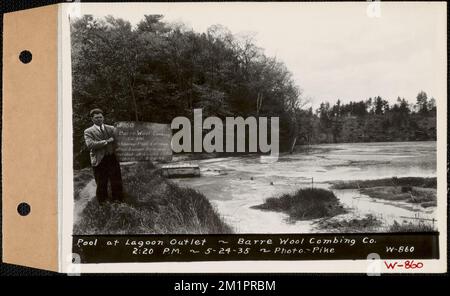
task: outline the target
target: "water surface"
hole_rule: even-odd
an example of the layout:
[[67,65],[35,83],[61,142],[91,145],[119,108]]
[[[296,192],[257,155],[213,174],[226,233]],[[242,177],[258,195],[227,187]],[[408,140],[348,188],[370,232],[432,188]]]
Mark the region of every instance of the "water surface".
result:
[[[292,192],[299,188],[312,187],[329,188],[331,181],[364,180],[394,177],[436,177],[436,142],[390,142],[386,143],[362,143],[311,145],[291,154],[282,154],[277,161],[270,164],[265,157],[253,156],[219,158],[195,161],[200,167],[202,176],[198,178],[174,179],[179,185],[191,187],[203,193],[217,209],[220,215],[239,233],[307,233],[320,231],[315,226],[315,220],[292,222],[282,213],[252,209],[252,206],[263,203],[266,198],[279,196],[280,194]],[[387,224],[392,224],[394,220],[401,222],[406,217],[413,217],[419,213],[421,217],[434,218],[435,206],[426,209],[404,202],[392,202],[377,200],[361,194],[356,190],[334,190],[336,195],[348,210],[348,213],[337,217],[343,219],[362,217],[367,214],[373,214]]]

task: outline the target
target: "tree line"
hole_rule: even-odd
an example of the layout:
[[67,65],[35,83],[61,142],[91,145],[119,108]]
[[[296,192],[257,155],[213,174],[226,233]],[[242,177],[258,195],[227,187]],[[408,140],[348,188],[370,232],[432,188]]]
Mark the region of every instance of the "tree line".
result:
[[308,144],[327,143],[350,142],[397,141],[436,140],[436,102],[434,98],[430,97],[422,90],[417,96],[414,104],[410,103],[404,98],[397,97],[397,102],[391,105],[386,100],[379,96],[372,97],[366,100],[344,103],[339,100],[331,106],[328,102],[321,103],[319,108],[315,111],[311,108],[307,110],[299,110],[297,114],[299,127],[299,143]]
[[279,117],[280,129],[280,151],[290,150],[294,143],[317,143],[374,139],[364,135],[357,139],[346,139],[343,135],[348,118],[356,118],[363,123],[368,118],[382,117],[383,123],[388,116],[393,121],[397,121],[396,112],[403,114],[408,126],[421,123],[415,116],[423,117],[433,111],[432,99],[422,99],[419,111],[411,110],[409,104],[400,102],[392,107],[379,97],[365,101],[343,104],[339,101],[333,106],[327,103],[322,104],[317,112],[303,109],[308,100],[303,99],[301,90],[294,81],[292,75],[283,62],[268,56],[255,43],[252,35],[234,35],[225,27],[218,25],[211,26],[203,33],[196,32],[179,23],[167,23],[161,15],[147,15],[134,27],[128,21],[110,16],[95,19],[91,14],[71,20],[72,66],[73,140],[74,164],[76,168],[89,166],[88,151],[84,144],[83,130],[92,124],[88,114],[90,109],[100,107],[106,112],[107,122],[128,121],[139,121],[169,123],[177,116],[184,116],[193,120],[193,110],[202,108],[203,116],[217,116],[223,120],[228,116],[241,116],[245,118],[250,116]]

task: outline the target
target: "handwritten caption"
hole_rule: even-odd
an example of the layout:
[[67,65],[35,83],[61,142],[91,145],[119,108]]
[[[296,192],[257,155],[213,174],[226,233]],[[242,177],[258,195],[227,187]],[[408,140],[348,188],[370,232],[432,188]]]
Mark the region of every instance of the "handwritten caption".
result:
[[73,243],[73,252],[81,254],[82,262],[132,262],[175,261],[238,260],[323,260],[366,259],[369,253],[375,252],[381,255],[383,259],[429,259],[438,256],[432,239],[426,238],[429,236],[404,236],[400,238],[390,234],[376,235],[334,235],[330,234],[310,235],[295,234],[291,235],[258,235],[202,235],[118,236],[74,236]]

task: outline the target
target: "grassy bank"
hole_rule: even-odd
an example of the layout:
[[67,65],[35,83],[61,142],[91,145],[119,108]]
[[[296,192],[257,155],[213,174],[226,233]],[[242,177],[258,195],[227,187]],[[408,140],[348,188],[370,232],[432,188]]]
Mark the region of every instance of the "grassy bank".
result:
[[332,189],[359,189],[360,192],[373,198],[395,201],[403,201],[420,205],[425,208],[437,205],[436,184],[436,178],[405,177],[407,178],[389,178],[374,180],[353,181],[345,182],[337,182],[333,184]]
[[79,199],[81,190],[94,178],[92,170],[92,168],[85,168],[83,169],[74,171],[74,199],[77,200]]
[[374,198],[382,199],[387,200],[400,200],[412,203],[420,204],[424,207],[436,206],[436,190],[431,188],[411,187],[406,190],[402,187],[397,187],[388,186],[384,187],[362,188],[360,192]]
[[437,229],[434,224],[430,223],[421,223],[405,222],[401,224],[396,221],[394,221],[394,223],[389,227],[388,232],[432,232],[437,231]]
[[122,174],[125,193],[125,203],[107,203],[103,205],[99,205],[95,198],[89,201],[81,214],[81,218],[74,226],[74,234],[144,234],[193,233],[197,234],[218,233],[232,233],[232,229],[223,222],[221,218],[204,195],[190,188],[182,188],[162,177],[159,171],[149,163],[126,166],[122,168]]
[[436,188],[436,178],[410,177],[402,177],[400,178],[394,177],[392,178],[387,178],[372,180],[364,180],[346,181],[342,181],[334,182],[331,188],[336,189],[355,189],[375,187],[386,186],[396,186],[406,187],[411,186],[427,188]]
[[381,226],[382,226],[382,222],[374,216],[369,214],[364,217],[354,218],[352,219],[342,220],[324,219],[317,222],[316,225],[320,230],[324,230],[328,232],[341,232],[356,233],[371,232],[375,232],[379,231]]
[[376,217],[372,214],[368,214],[363,217],[356,217],[352,219],[339,220],[334,218],[328,219],[322,219],[314,224],[321,231],[341,233],[361,233],[384,232],[390,233],[391,232],[432,232],[437,230],[434,224],[428,221],[404,221],[400,223],[395,221],[391,224],[385,225],[384,219]]
[[276,198],[268,198],[263,204],[251,207],[255,209],[268,210],[287,213],[292,220],[306,220],[327,217],[331,217],[345,212],[344,208],[339,202],[333,192],[323,189],[311,189],[300,189],[292,194],[285,194]]

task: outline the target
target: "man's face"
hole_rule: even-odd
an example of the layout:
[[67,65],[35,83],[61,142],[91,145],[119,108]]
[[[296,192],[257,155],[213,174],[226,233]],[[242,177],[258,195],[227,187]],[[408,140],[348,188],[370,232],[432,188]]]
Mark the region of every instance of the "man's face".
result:
[[93,115],[92,120],[95,125],[101,126],[103,124],[104,120],[104,118],[102,114],[98,113],[98,114]]

